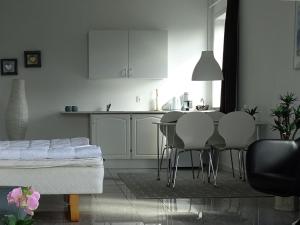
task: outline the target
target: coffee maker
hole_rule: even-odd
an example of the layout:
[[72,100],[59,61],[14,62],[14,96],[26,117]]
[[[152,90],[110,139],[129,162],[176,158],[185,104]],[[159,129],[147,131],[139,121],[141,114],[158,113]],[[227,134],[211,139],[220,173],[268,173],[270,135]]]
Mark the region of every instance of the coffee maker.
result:
[[192,102],[193,101],[189,100],[189,96],[188,92],[184,92],[183,98],[182,111],[189,111],[189,109],[191,109],[193,107]]

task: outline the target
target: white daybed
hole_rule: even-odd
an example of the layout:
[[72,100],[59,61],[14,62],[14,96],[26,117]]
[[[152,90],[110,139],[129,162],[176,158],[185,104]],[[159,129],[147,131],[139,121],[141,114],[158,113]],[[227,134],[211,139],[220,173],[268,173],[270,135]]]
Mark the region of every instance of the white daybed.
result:
[[32,186],[42,194],[61,194],[68,195],[70,214],[71,221],[79,221],[79,194],[94,194],[103,192],[103,184],[104,172],[103,161],[100,148],[89,144],[88,138],[72,138],[70,139],[36,140],[30,141],[0,141],[0,186]]

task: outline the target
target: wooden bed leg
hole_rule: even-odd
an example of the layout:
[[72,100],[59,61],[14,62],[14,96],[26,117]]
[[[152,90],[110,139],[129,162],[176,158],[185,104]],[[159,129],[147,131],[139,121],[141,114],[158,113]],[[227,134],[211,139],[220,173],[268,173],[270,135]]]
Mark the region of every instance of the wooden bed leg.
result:
[[79,208],[79,195],[75,194],[70,194],[69,197],[69,204],[70,220],[72,222],[78,222],[80,217]]

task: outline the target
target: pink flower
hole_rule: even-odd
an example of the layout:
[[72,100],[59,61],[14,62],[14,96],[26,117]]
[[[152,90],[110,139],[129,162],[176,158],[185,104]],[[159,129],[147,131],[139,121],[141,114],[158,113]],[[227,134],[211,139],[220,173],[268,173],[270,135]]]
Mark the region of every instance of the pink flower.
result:
[[35,210],[37,209],[39,205],[39,201],[35,196],[31,195],[32,196],[28,196],[27,199],[27,208],[30,210]]
[[34,196],[38,201],[40,198],[40,193],[31,188],[30,190],[32,194],[32,196]]
[[21,187],[18,188],[14,188],[11,192],[10,191],[7,197],[8,203],[11,204],[15,203],[18,208],[20,205],[20,203],[23,197],[23,195]]
[[19,188],[15,188],[10,192],[9,192],[7,196],[7,200],[9,204],[14,204],[19,208],[23,208],[25,212],[29,215],[34,215],[34,210],[36,210],[38,208],[39,204],[40,194],[32,188],[30,187],[17,187]]

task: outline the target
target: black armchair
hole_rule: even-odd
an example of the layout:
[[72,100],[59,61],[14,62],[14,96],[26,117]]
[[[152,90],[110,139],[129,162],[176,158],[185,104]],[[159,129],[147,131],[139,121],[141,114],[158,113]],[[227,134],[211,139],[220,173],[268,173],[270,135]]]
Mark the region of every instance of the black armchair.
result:
[[[253,188],[259,191],[266,193],[284,197],[293,196],[300,196],[300,138],[295,141],[271,140],[259,140],[250,145],[246,157],[246,166],[248,181]],[[292,224],[295,225],[300,225],[300,220],[298,220]]]

